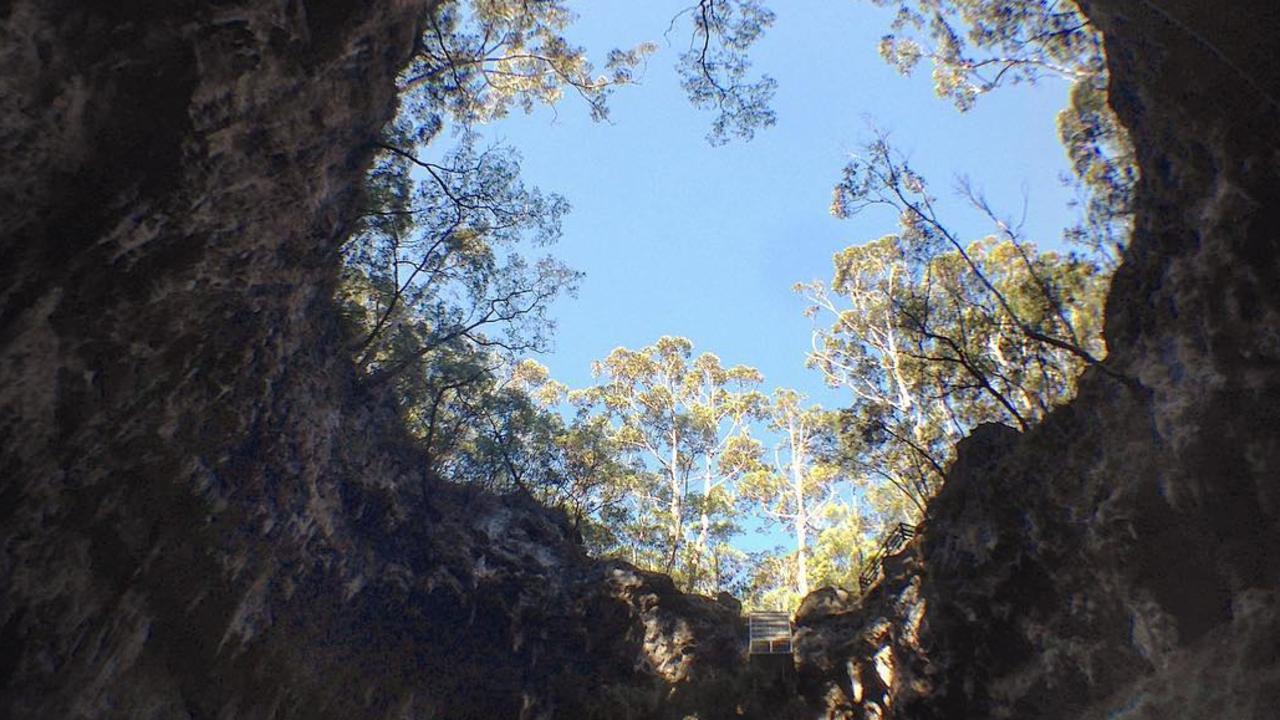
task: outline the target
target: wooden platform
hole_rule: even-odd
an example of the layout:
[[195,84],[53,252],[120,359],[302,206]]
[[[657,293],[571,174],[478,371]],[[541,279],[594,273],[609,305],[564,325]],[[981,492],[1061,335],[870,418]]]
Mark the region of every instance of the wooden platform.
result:
[[749,654],[792,654],[792,627],[789,613],[777,611],[751,613],[748,618],[749,624]]

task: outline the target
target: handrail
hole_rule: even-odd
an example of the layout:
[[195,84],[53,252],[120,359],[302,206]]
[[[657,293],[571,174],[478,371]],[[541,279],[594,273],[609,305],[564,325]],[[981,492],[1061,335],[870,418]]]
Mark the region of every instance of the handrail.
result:
[[871,560],[859,575],[859,587],[861,592],[865,592],[879,579],[885,559],[896,553],[912,538],[916,536],[922,526],[899,522],[888,534]]

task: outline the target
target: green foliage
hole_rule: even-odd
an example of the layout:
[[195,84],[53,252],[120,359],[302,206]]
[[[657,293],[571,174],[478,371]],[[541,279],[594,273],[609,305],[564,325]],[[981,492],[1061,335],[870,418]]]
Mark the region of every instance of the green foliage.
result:
[[1107,103],[1106,74],[1095,74],[1076,80],[1072,87],[1068,106],[1059,112],[1057,122],[1059,137],[1070,159],[1081,197],[1078,203],[1085,209],[1081,221],[1066,231],[1066,239],[1089,250],[1094,256],[1111,265],[1123,254],[1124,241],[1130,229],[1134,187],[1137,181],[1137,163],[1127,133]]
[[[436,14],[426,18],[412,61],[402,77],[406,113],[422,139],[437,133],[447,119],[468,126],[504,117],[515,106],[529,113],[537,104],[555,105],[568,91],[583,100],[597,121],[609,117],[608,98],[616,88],[635,82],[638,70],[657,47],[651,42],[607,52],[602,71],[597,72],[583,48],[570,44],[563,34],[575,17],[563,0],[473,0],[445,4]],[[688,50],[681,54],[677,68],[689,99],[696,108],[715,112],[707,141],[720,145],[733,136],[749,141],[757,130],[773,125],[776,117],[769,105],[777,85],[768,75],[749,80],[750,61],[746,53],[773,22],[774,14],[755,0],[698,0],[697,4],[679,13],[672,23],[687,15],[691,22]]]
[[[369,383],[391,383],[411,429],[424,441],[435,473],[459,480],[483,478],[491,486],[543,488],[551,502],[571,504],[581,517],[594,517],[617,505],[591,496],[583,472],[612,476],[595,464],[605,441],[597,424],[560,424],[531,398],[519,380],[518,356],[546,349],[553,326],[546,309],[559,294],[573,294],[580,276],[550,256],[530,257],[530,252],[557,241],[568,205],[563,198],[528,187],[519,178],[519,157],[511,148],[483,147],[474,127],[507,115],[514,106],[529,112],[538,104],[555,104],[568,92],[582,99],[594,119],[607,118],[609,94],[631,81],[653,45],[611,50],[598,74],[583,49],[568,42],[564,34],[574,18],[564,1],[472,0],[442,3],[422,19],[411,60],[401,76],[401,111],[377,144],[381,151],[367,181],[367,206],[343,252],[345,263],[339,300],[352,328],[352,354]],[[704,80],[729,79],[730,86],[718,86],[719,132],[749,111],[734,98],[745,97],[743,53],[771,18],[751,3],[708,2],[693,30],[705,49],[699,60]],[[450,124],[457,130],[455,147],[440,154],[432,144]],[[547,454],[542,466],[557,470],[532,473],[532,456]],[[758,119],[768,113],[760,94],[749,110]],[[710,496],[697,501],[710,506],[722,501]]]
[[483,476],[487,462],[480,458],[500,440],[484,438],[488,429],[527,422],[531,413],[503,377],[518,354],[545,347],[554,325],[545,313],[552,298],[573,290],[579,275],[550,256],[529,260],[523,250],[553,243],[558,238],[565,201],[524,187],[513,152],[495,149],[475,151],[470,135],[439,163],[427,163],[399,150],[385,152],[370,175],[370,207],[344,250],[343,282],[338,296],[352,330],[352,356],[369,384],[390,384],[411,430],[424,442],[435,474],[459,479]]
[[926,58],[931,62],[936,93],[953,101],[962,111],[971,108],[979,96],[1004,84],[1031,83],[1047,75],[1076,79],[1106,72],[1101,37],[1075,5],[1067,0],[1048,2],[1041,0],[870,0],[879,6],[897,9],[889,33],[880,42],[880,54],[904,74],[910,73]]
[[562,34],[575,17],[562,0],[474,0],[443,4],[435,14],[427,16],[410,64],[403,73],[402,86],[410,115],[419,128],[439,128],[443,116],[465,126],[504,117],[514,105],[529,113],[537,104],[556,104],[568,90],[586,102],[594,119],[604,119],[608,114],[607,98],[615,88],[633,82],[635,69],[654,48],[650,43],[627,50],[614,49],[608,54],[603,73],[597,74],[584,49],[570,44]]
[[[549,257],[529,261],[520,250],[548,245],[559,239],[561,218],[569,208],[563,198],[526,187],[520,180],[518,157],[511,150],[495,148],[477,152],[470,134],[438,163],[424,162],[400,152],[385,152],[371,174],[370,206],[355,234],[344,248],[346,282],[355,285],[367,284],[366,294],[348,305],[355,322],[368,330],[357,346],[358,362],[369,368],[389,368],[386,355],[395,347],[412,355],[414,347],[427,351],[464,337],[478,344],[496,343],[514,352],[544,347],[551,325],[544,312],[548,301],[561,291],[573,289],[578,275]],[[411,168],[425,169],[425,174],[413,175]]]
[[[519,156],[511,148],[483,147],[472,125],[502,116],[512,107],[556,102],[567,87],[585,99],[594,116],[602,116],[610,89],[630,81],[630,69],[642,59],[644,49],[610,55],[608,76],[595,77],[581,49],[570,46],[560,33],[571,18],[562,3],[479,0],[466,4],[445,3],[424,19],[412,60],[402,78],[402,111],[377,144],[381,151],[368,177],[366,208],[343,251],[344,263],[339,299],[352,329],[352,355],[369,384],[391,384],[410,429],[422,440],[435,475],[502,488],[537,488],[564,503],[588,503],[583,486],[543,471],[542,457],[579,430],[563,427],[526,393],[517,357],[546,348],[554,326],[546,311],[554,297],[573,293],[580,275],[551,256],[530,256],[558,240],[568,204],[561,197],[526,186],[520,178]],[[432,144],[448,122],[459,128],[454,148],[432,153]]]
[[1071,82],[1069,105],[1058,116],[1059,135],[1070,158],[1083,209],[1082,220],[1066,232],[1067,239],[1116,259],[1122,249],[1121,240],[1129,230],[1133,186],[1136,181],[1136,164],[1128,136],[1106,103],[1107,71],[1102,36],[1071,0],[871,0],[875,5],[896,9],[890,32],[881,39],[880,55],[903,74],[911,74],[926,58],[931,64],[935,91],[963,111],[972,108],[981,96],[1002,86],[1055,78]]
[[888,205],[900,215],[900,233],[837,253],[832,282],[796,286],[811,301],[810,316],[830,318],[830,325],[816,327],[810,365],[822,371],[831,385],[849,389],[854,403],[841,416],[844,463],[867,483],[897,489],[900,502],[877,499],[884,521],[918,520],[939,484],[954,443],[981,422],[1001,422],[1026,428],[1074,393],[1075,377],[1105,352],[1101,337],[1101,307],[1109,276],[1097,263],[1038,250],[1020,239],[1008,223],[998,221],[980,196],[968,192],[975,206],[994,221],[1000,234],[963,245],[939,217],[926,182],[881,139],[867,147],[864,156],[850,164],[836,192],[835,211],[845,215],[871,206]]
[[875,522],[870,507],[874,507],[874,501],[857,504],[850,500],[837,499],[824,505],[818,522],[821,528],[812,551],[813,557],[810,567],[811,588],[828,586],[853,589],[858,587],[858,577],[867,561],[874,554],[881,531],[881,526]]
[[768,408],[767,427],[781,439],[773,454],[773,462],[747,475],[739,487],[740,496],[766,523],[785,526],[794,540],[794,552],[787,579],[797,598],[806,595],[810,587],[810,540],[820,529],[818,521],[832,499],[831,492],[838,477],[838,469],[823,456],[830,454],[832,424],[830,415],[817,406],[804,407],[802,396],[794,390],[778,389],[774,393]]
[[[837,587],[856,591],[863,564],[875,551],[881,527],[874,520],[873,502],[855,502],[843,483],[832,488],[833,492],[810,519],[816,530],[812,544],[808,549],[807,576],[809,588]],[[770,552],[757,553],[750,557],[751,564],[747,582],[742,591],[745,611],[768,610],[796,611],[805,594],[798,589],[798,553],[779,547]]]
[[717,356],[706,352],[694,358],[692,342],[684,338],[666,336],[640,350],[617,348],[593,368],[601,383],[570,396],[581,412],[609,419],[612,441],[635,463],[644,467],[639,488],[629,497],[631,525],[624,529],[632,561],[668,572],[687,588],[709,592],[719,589],[722,576],[719,547],[736,531],[733,494],[735,481],[758,465],[761,447],[749,434],[749,424],[761,415],[765,399],[757,389],[762,380],[757,370],[744,366],[725,367]]
[[776,82],[766,74],[751,82],[747,79],[750,63],[746,53],[774,21],[774,14],[755,0],[699,0],[697,4],[681,12],[692,17],[693,30],[688,49],[681,55],[678,67],[686,93],[696,108],[717,112],[707,139],[714,145],[724,144],[732,135],[750,141],[756,131],[774,125],[777,117],[769,105],[776,89]]
[[476,434],[452,470],[451,478],[499,490],[519,489],[530,493],[548,507],[564,508],[579,530],[588,548],[601,554],[615,549],[622,543],[616,529],[627,522],[626,496],[639,482],[640,468],[626,461],[603,418],[580,414],[569,419],[554,411],[568,396],[567,388],[551,379],[546,368],[533,360],[525,360],[517,363],[504,381],[475,394],[477,409],[471,421]]

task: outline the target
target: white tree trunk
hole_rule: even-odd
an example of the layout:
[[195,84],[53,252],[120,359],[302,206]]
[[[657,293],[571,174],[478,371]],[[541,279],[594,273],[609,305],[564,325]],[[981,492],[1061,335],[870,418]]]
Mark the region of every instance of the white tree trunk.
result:
[[671,462],[669,470],[669,479],[671,490],[671,497],[669,505],[671,516],[670,523],[671,545],[666,570],[667,574],[671,574],[675,566],[683,533],[682,517],[683,513],[683,494],[680,481],[678,439],[678,434],[673,430],[671,444]]
[[807,573],[807,531],[808,517],[804,487],[805,441],[803,429],[797,427],[796,419],[792,418],[789,423],[789,440],[792,452],[791,483],[795,504],[794,525],[797,553],[796,584],[798,593],[802,597],[808,594],[809,588]]

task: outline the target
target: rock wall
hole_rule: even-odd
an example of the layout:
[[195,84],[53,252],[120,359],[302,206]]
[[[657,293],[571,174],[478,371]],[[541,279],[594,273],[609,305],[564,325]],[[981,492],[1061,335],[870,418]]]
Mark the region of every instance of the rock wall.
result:
[[893,717],[1266,717],[1280,695],[1278,469],[1280,465],[1280,275],[1277,271],[1279,18],[1270,0],[1243,0],[1226,11],[1189,0],[1092,0],[1086,9],[1108,36],[1115,105],[1137,140],[1142,172],[1137,230],[1108,307],[1109,362],[1083,380],[1080,398],[1027,436],[987,427],[966,443],[923,536],[859,606],[826,591],[805,603],[797,666],[805,710],[789,685],[744,662],[736,610],[677,593],[666,578],[585,558],[563,524],[526,500],[470,493],[429,478],[386,401],[357,383],[331,301],[338,248],[350,224],[373,138],[394,110],[394,80],[428,0],[252,0],[78,3],[67,0],[0,1],[0,537],[0,715],[17,718],[630,717]]

